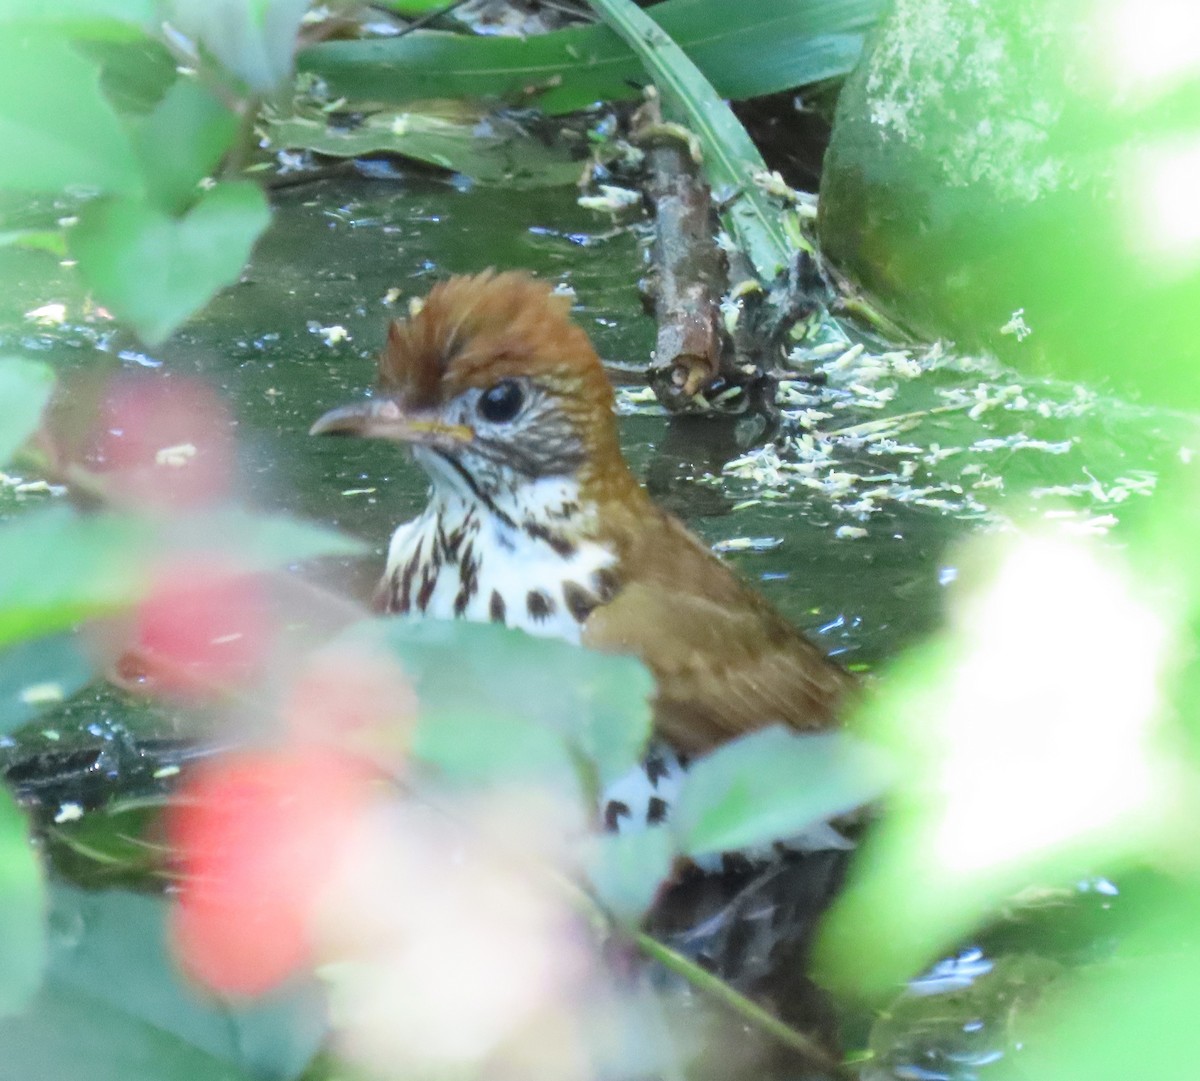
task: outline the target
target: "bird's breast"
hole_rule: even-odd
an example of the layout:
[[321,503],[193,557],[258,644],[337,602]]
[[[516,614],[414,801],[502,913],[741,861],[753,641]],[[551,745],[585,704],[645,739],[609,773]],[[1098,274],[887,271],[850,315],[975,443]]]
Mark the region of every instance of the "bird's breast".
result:
[[568,540],[557,522],[540,520],[500,521],[478,506],[429,507],[421,517],[396,529],[391,542],[381,595],[385,611],[420,614],[433,618],[496,622],[539,636],[560,638],[579,645],[583,624],[594,607],[612,598],[616,554],[591,540]]

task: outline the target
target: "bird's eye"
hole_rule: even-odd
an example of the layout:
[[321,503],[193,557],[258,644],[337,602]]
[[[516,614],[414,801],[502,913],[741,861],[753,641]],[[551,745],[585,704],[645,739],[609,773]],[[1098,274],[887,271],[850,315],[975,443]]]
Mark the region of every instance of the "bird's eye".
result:
[[506,379],[497,383],[485,391],[479,399],[477,408],[482,418],[488,422],[501,423],[511,421],[521,409],[524,401],[524,394],[518,382],[512,379]]

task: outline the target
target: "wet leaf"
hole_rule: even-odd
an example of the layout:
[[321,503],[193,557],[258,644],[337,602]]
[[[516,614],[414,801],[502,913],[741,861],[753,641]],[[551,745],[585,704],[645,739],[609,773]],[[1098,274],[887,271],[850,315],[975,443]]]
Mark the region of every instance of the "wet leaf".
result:
[[44,407],[48,402],[54,386],[54,372],[42,362],[15,356],[0,356],[0,465],[7,464],[17,450],[38,427]]
[[58,1081],[66,1076],[82,1081],[245,1081],[248,1077],[283,1080],[299,1076],[323,1036],[322,1011],[313,987],[297,987],[251,1006],[238,1006],[198,993],[180,979],[167,948],[164,931],[167,899],[113,890],[91,893],[58,885],[53,895],[51,958],[45,987],[23,1015],[0,1022],[7,1074],[32,1081]]
[[697,856],[783,840],[825,820],[850,811],[882,795],[890,772],[878,752],[840,732],[804,736],[778,726],[747,735],[722,747],[691,765],[670,821],[683,852]]
[[520,188],[557,186],[576,183],[583,168],[575,146],[548,143],[544,138],[535,137],[514,122],[468,109],[455,109],[455,115],[439,115],[427,112],[376,113],[353,127],[330,126],[324,118],[290,117],[272,122],[267,129],[274,148],[301,147],[334,157],[353,157],[379,152],[390,152],[464,174],[482,182]]
[[150,192],[162,209],[172,214],[184,211],[199,194],[198,183],[216,168],[238,130],[238,118],[208,90],[192,78],[179,78],[152,111],[134,130],[133,140]]
[[45,961],[44,886],[36,851],[30,843],[25,818],[6,789],[0,787],[0,1016],[10,1014],[22,1008],[40,986]]
[[49,34],[6,34],[0,34],[0,142],[7,150],[0,158],[0,187],[24,191],[57,191],[70,187],[110,192],[135,191],[141,181],[127,136],[100,89],[97,68],[60,39]]
[[[538,107],[549,113],[571,112],[601,100],[635,100],[645,79],[643,68],[630,49],[604,26],[563,30],[522,39],[419,31],[394,40],[327,42],[301,51],[296,65],[328,80],[334,93],[355,100],[395,104],[432,97],[525,100],[535,96]],[[844,75],[858,59],[864,35],[883,9],[880,0],[761,0],[750,7],[721,0],[669,0],[654,7],[654,19],[687,53],[723,97],[741,99]]]
[[256,241],[269,222],[270,212],[260,188],[248,182],[226,182],[208,190],[185,216],[175,219],[143,201],[130,198],[105,199],[86,206],[70,236],[70,248],[79,261],[80,272],[97,296],[117,317],[131,324],[148,344],[158,344],[221,289],[237,280]]
[[0,652],[0,733],[9,733],[44,710],[60,704],[89,682],[93,674],[93,665],[73,636],[58,636],[17,644]]

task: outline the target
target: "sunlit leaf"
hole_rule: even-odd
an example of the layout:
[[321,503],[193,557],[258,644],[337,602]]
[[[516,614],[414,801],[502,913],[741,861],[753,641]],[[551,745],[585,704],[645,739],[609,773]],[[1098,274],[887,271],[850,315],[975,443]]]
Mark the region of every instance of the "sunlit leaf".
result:
[[777,726],[748,735],[724,746],[691,764],[670,820],[682,850],[694,856],[785,840],[836,815],[844,814],[882,795],[889,772],[878,753],[840,733],[801,735]]
[[[567,29],[523,39],[420,31],[395,39],[321,43],[303,51],[297,58],[298,67],[327,78],[334,93],[356,100],[398,103],[430,97],[526,100],[533,95],[539,108],[551,113],[571,112],[600,100],[634,100],[647,77],[631,50],[604,26]],[[858,59],[864,35],[883,9],[880,0],[762,0],[752,5],[731,4],[726,0],[669,0],[653,7],[655,20],[682,47],[723,97],[742,99],[846,74]]]
[[269,223],[270,212],[260,188],[248,182],[223,182],[205,193],[186,215],[175,219],[143,201],[130,198],[101,200],[86,206],[70,236],[70,248],[79,261],[80,272],[101,301],[118,317],[133,326],[147,343],[157,344],[211,299],[216,292],[237,280],[256,240]]
[[792,250],[781,224],[780,208],[754,183],[753,174],[767,170],[761,154],[736,116],[693,61],[651,16],[642,11],[632,0],[593,0],[593,6],[637,54],[662,96],[666,111],[696,133],[703,150],[703,170],[714,191],[737,193],[721,212],[722,221],[764,281],[772,282],[786,267]]
[[670,832],[661,827],[603,835],[595,838],[586,855],[586,871],[599,900],[617,918],[630,923],[637,923],[653,901],[660,887],[670,874],[675,853]]
[[54,372],[42,362],[14,356],[0,356],[0,465],[6,464],[37,427],[54,387]]
[[40,985],[45,961],[44,890],[41,870],[36,851],[30,843],[25,818],[6,789],[0,786],[0,1016],[11,1014],[23,1007]]
[[58,636],[14,645],[0,651],[0,733],[9,733],[44,710],[60,704],[89,682],[93,674],[93,665],[73,636]]
[[243,1081],[250,1077],[282,1081],[299,1076],[323,1036],[323,1011],[313,988],[304,986],[247,1007],[201,995],[182,981],[167,949],[164,928],[168,899],[115,891],[92,893],[60,886],[55,888],[52,920],[60,930],[54,937],[46,986],[24,1015],[0,1022],[0,1038],[5,1048],[5,1071],[31,1081],[59,1081],[67,1076],[82,1081]]
[[128,138],[99,88],[97,68],[71,49],[65,41],[50,34],[0,34],[0,142],[8,151],[0,157],[0,187],[26,191],[58,191],[67,187],[116,192],[136,190],[140,181]]
[[[821,951],[828,979],[860,991],[877,992],[908,977],[970,931],[996,905],[1040,875],[1054,882],[1081,877],[1101,858],[1110,874],[1149,851],[1156,837],[1165,836],[1175,769],[1156,744],[1165,701],[1163,678],[1171,664],[1170,615],[1116,557],[1079,538],[1053,533],[986,542],[974,560],[988,569],[975,579],[963,576],[946,632],[900,659],[867,704],[862,722],[889,744],[901,764],[904,783],[893,796],[887,816],[870,835],[853,869],[850,885],[827,921]],[[877,914],[894,908],[905,912],[905,934],[897,935]]]
[[238,129],[238,119],[228,108],[194,78],[181,78],[174,83],[154,109],[135,129],[133,139],[149,189],[162,209],[170,213],[183,212],[198,195],[198,183],[212,172],[226,152]]

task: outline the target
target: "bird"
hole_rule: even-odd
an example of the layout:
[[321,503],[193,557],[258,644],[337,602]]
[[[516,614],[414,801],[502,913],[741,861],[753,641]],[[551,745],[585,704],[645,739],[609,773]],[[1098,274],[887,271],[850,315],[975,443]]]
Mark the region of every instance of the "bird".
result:
[[612,385],[585,331],[570,316],[571,300],[526,272],[490,270],[443,280],[388,329],[373,396],[328,411],[313,424],[311,434],[373,437],[406,445],[431,479],[429,502],[419,517],[396,528],[375,602],[383,612],[490,622],[604,651],[635,655],[655,677],[654,740],[640,772],[603,793],[603,819],[610,830],[665,818],[690,760],[755,729],[778,723],[803,732],[831,728],[855,680],[743,580],[676,517],[656,505],[635,477],[620,451]]

